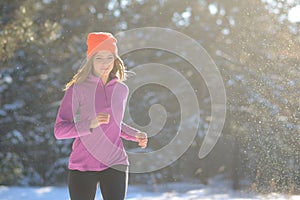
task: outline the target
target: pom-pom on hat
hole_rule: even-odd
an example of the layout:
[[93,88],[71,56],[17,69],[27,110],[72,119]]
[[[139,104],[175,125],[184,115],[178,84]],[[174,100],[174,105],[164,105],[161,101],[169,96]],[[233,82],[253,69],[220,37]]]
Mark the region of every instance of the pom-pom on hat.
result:
[[93,33],[89,33],[87,38],[87,42],[86,42],[88,47],[87,54],[87,58],[89,59],[97,52],[101,50],[106,50],[110,51],[115,55],[117,56],[118,54],[117,44],[117,40],[111,33],[105,32],[91,32]]

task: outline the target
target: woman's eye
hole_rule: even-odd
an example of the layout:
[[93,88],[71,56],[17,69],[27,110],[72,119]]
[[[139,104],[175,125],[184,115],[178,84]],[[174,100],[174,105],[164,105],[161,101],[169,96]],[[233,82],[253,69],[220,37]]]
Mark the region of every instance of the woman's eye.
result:
[[99,58],[96,57],[97,60],[113,60],[114,58],[113,57],[107,58],[103,58],[97,57]]

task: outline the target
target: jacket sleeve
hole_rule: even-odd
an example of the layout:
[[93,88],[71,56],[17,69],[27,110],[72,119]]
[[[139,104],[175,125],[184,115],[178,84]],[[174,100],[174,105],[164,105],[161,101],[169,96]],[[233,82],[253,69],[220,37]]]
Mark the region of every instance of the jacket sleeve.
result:
[[60,108],[59,108],[56,120],[54,127],[54,134],[57,139],[66,139],[79,137],[85,135],[91,134],[89,126],[90,126],[90,121],[81,121],[75,122],[74,119],[77,109],[78,111],[79,105],[79,101],[78,97],[74,94],[74,85],[72,85],[65,93],[65,94],[61,102]]
[[135,141],[135,142],[137,141],[136,136],[135,138],[136,133],[141,132],[138,130],[133,128],[126,124],[122,122],[121,127],[121,134],[120,136],[125,139],[128,140]]

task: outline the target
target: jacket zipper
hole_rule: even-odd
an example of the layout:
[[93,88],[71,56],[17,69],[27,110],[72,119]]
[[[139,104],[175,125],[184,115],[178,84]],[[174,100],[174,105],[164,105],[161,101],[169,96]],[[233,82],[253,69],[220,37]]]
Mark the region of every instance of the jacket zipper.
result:
[[103,87],[105,98],[105,102],[107,107],[108,106],[108,102],[106,101],[108,101],[106,91],[106,85],[103,86]]
[[107,101],[105,103],[107,107],[109,106],[108,101],[107,95],[106,92],[106,87],[110,84],[108,83],[112,80],[110,80],[105,84],[103,84],[103,89],[105,97],[105,101]]

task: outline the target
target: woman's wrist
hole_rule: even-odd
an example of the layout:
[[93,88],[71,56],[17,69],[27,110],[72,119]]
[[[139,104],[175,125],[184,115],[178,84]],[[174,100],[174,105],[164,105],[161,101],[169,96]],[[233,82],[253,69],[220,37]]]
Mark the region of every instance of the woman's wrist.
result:
[[141,139],[148,137],[147,136],[147,134],[143,132],[138,131],[138,132],[135,133],[135,137]]

